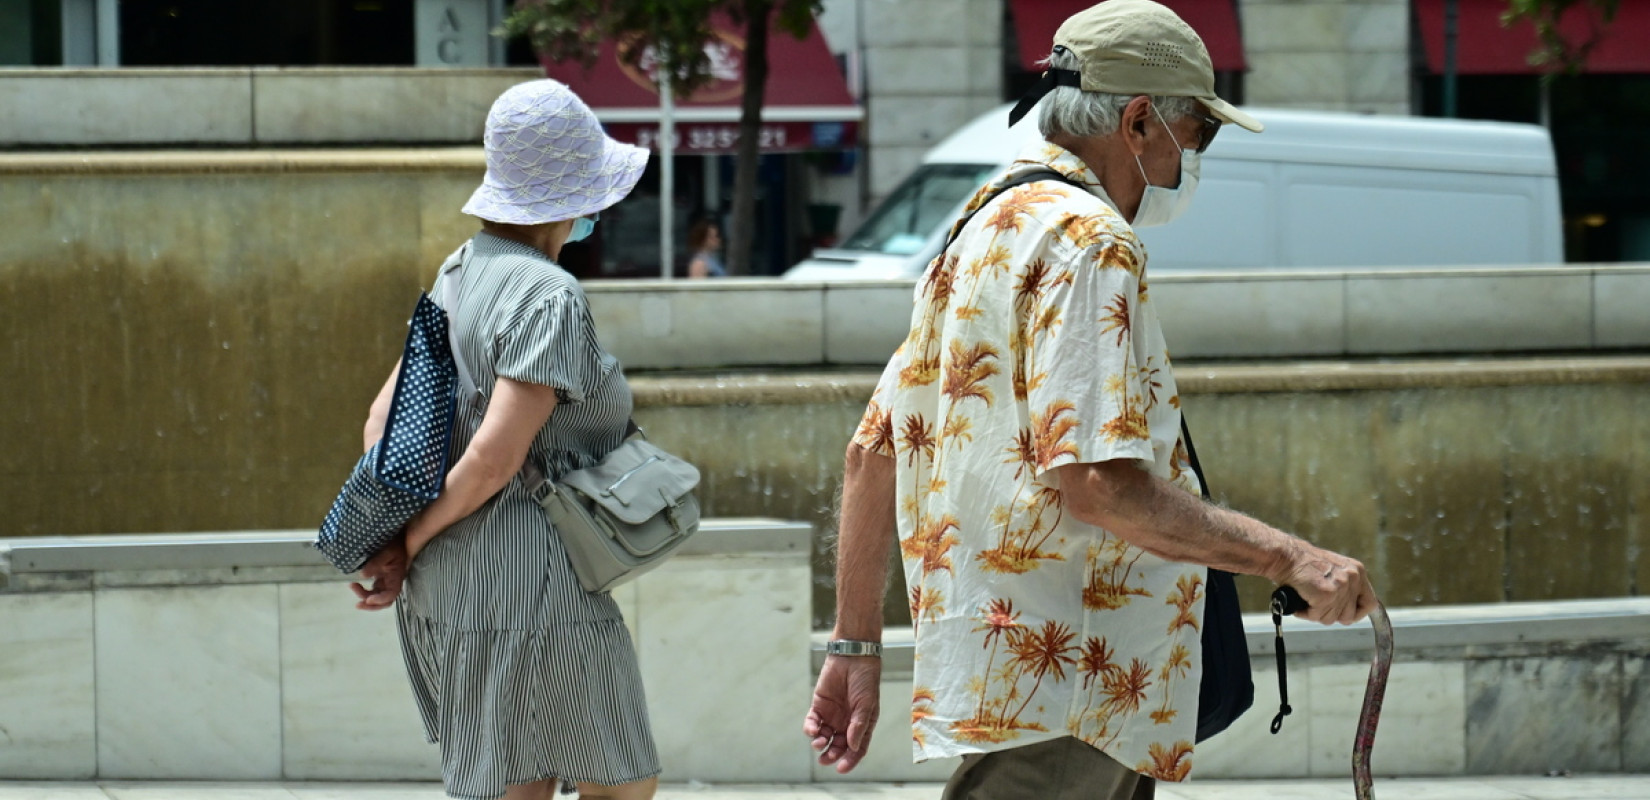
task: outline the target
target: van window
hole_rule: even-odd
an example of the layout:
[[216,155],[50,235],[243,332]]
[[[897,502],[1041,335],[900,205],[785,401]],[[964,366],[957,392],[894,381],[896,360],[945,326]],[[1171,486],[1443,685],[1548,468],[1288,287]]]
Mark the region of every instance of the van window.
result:
[[992,165],[929,164],[921,167],[902,183],[842,245],[840,249],[877,252],[894,255],[910,255],[920,252],[937,227],[949,227],[951,216],[999,167]]

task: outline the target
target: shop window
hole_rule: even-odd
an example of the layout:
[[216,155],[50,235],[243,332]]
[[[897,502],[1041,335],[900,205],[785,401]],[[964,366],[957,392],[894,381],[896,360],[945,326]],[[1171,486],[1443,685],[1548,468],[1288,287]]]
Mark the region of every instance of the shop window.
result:
[[61,0],[0,0],[0,66],[39,66],[58,65],[62,63],[61,46]]
[[[1650,75],[1588,74],[1556,78],[1546,91],[1547,117],[1550,121],[1565,220],[1566,260],[1579,262],[1650,261],[1650,182],[1640,178],[1650,174],[1650,154],[1643,146],[1643,131],[1650,127]],[[1458,76],[1457,81],[1458,115],[1463,118],[1538,123],[1543,119],[1541,78],[1533,75]],[[1442,112],[1442,77],[1429,75],[1419,79],[1421,113],[1439,117]]]

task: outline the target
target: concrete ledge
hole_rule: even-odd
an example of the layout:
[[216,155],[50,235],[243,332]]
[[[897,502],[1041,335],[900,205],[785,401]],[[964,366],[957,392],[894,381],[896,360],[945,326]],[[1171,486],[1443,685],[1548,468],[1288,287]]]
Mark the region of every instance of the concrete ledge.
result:
[[0,153],[0,175],[82,175],[91,176],[229,174],[387,172],[473,172],[478,175],[485,170],[485,155],[480,147],[453,147],[449,148],[358,149],[286,149],[214,151],[172,151],[22,152]]
[[[1177,360],[1514,353],[1650,347],[1650,315],[1639,313],[1638,299],[1650,297],[1650,265],[1510,268],[1358,269],[1335,271],[1168,273],[1150,277],[1165,333]],[[743,279],[713,283],[592,281],[585,285],[597,323],[610,348],[631,369],[699,369],[740,366],[882,365],[909,332],[913,281],[815,283]]]
[[0,117],[0,146],[65,146],[111,144],[244,144],[255,141],[250,71],[232,69],[164,70],[0,69],[0,108],[28,110]]
[[[1623,647],[1640,650],[1650,649],[1650,598],[1618,598],[1597,600],[1456,605],[1391,609],[1389,613],[1394,629],[1395,644],[1401,654],[1450,649],[1465,651],[1501,647],[1521,647],[1546,653],[1556,646],[1573,650]],[[1284,621],[1284,638],[1290,657],[1312,654],[1349,654],[1366,659],[1373,651],[1373,637],[1367,620],[1352,626],[1323,626],[1291,618]],[[910,678],[913,663],[914,638],[910,627],[884,630],[884,677]],[[1250,652],[1258,668],[1268,664],[1274,650],[1275,632],[1268,613],[1245,613],[1244,626]],[[815,632],[812,637],[813,665],[816,672],[823,666],[828,632]]]
[[592,281],[584,284],[593,316],[605,346],[618,357],[627,369],[790,364],[821,364],[826,350],[825,298],[830,288],[778,281],[741,279],[714,281]]
[[863,370],[850,372],[830,373],[814,372],[782,374],[772,373],[753,373],[710,375],[677,375],[643,374],[628,377],[636,407],[676,407],[742,405],[789,405],[839,402],[862,403],[869,398],[876,386],[879,374]]
[[1380,361],[1334,361],[1288,364],[1245,365],[1232,364],[1180,363],[1175,365],[1175,379],[1183,394],[1349,391],[1392,389],[1436,389],[1536,385],[1650,382],[1650,357],[1580,355],[1569,357]]
[[[1642,650],[1650,645],[1650,597],[1586,600],[1433,606],[1392,609],[1389,613],[1394,629],[1394,638],[1405,653],[1451,649],[1480,653],[1484,648],[1521,647],[1544,651],[1557,647],[1575,650],[1626,647]],[[1353,653],[1365,658],[1373,651],[1373,637],[1368,620],[1353,626],[1324,626],[1286,618],[1283,629],[1288,654]],[[1252,655],[1273,655],[1275,634],[1269,614],[1245,614],[1243,621]]]
[[[1521,358],[1501,360],[1413,360],[1386,362],[1355,362],[1341,361],[1254,365],[1182,363],[1175,366],[1175,380],[1182,394],[1200,394],[1428,389],[1650,382],[1650,356],[1588,356],[1560,358]],[[866,401],[874,390],[880,372],[862,369],[852,371],[694,375],[642,374],[629,378],[637,407],[810,404]]]
[[[310,530],[156,534],[128,534],[0,539],[0,592],[53,591],[82,588],[93,581],[93,573],[110,573],[119,585],[181,585],[258,582],[306,577],[318,580],[343,579],[312,546],[316,533]],[[806,555],[810,550],[811,526],[806,523],[760,518],[716,518],[703,520],[700,532],[677,552],[678,557],[740,555]],[[164,572],[160,581],[140,580],[130,573]],[[107,579],[97,585],[111,585]]]
[[0,120],[0,146],[174,146],[192,143],[227,145],[299,143],[479,142],[487,109],[504,88],[544,76],[538,68],[461,69],[297,67],[230,68],[0,69],[0,107],[31,109],[29,114],[12,114]]

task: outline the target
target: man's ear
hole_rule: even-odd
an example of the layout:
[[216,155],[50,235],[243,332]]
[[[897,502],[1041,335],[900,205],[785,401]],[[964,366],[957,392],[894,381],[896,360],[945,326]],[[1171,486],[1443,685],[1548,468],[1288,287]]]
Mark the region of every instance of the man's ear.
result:
[[1152,108],[1150,98],[1145,96],[1136,96],[1122,110],[1119,128],[1119,135],[1132,154],[1138,156],[1144,153],[1149,122],[1152,118]]

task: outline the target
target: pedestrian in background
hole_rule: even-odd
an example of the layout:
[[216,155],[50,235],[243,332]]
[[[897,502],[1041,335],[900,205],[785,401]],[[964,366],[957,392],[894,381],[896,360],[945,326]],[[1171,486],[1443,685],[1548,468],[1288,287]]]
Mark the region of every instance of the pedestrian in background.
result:
[[1207,567],[1261,576],[1295,587],[1312,606],[1304,617],[1349,624],[1369,614],[1377,601],[1362,564],[1202,499],[1182,431],[1180,401],[1146,276],[1147,255],[1133,228],[1167,223],[1186,208],[1197,185],[1200,156],[1226,122],[1259,132],[1261,123],[1217,97],[1209,57],[1198,35],[1168,8],[1149,0],[1110,0],[1072,16],[1057,31],[1047,73],[1022,107],[1038,103],[1044,138],[974,196],[967,221],[920,280],[909,337],[887,366],[847,453],[837,571],[838,618],[804,729],[825,763],[847,773],[864,757],[879,710],[880,646],[886,555],[896,535],[904,560],[915,639],[913,738],[916,759],[964,757],[943,793],[946,800],[1145,800],[1158,780],[1182,781],[1191,769],[1202,661],[1200,636]]
[[719,254],[723,244],[720,229],[714,220],[704,219],[694,224],[689,232],[688,239],[689,248],[692,253],[688,269],[688,277],[693,278],[725,277],[727,273],[725,266]]
[[[377,556],[362,571],[373,587],[355,587],[362,609],[381,609],[397,603],[400,639],[417,706],[429,739],[440,744],[444,787],[452,798],[549,799],[558,787],[587,799],[646,800],[654,795],[660,770],[633,642],[610,593],[586,593],[575,577],[563,543],[530,493],[523,469],[529,462],[550,479],[594,465],[627,438],[632,395],[616,360],[600,346],[582,288],[555,261],[563,245],[589,236],[597,215],[629,194],[645,168],[647,151],[609,139],[588,107],[561,83],[542,79],[511,87],[494,103],[485,125],[486,176],[462,210],[483,222],[457,269],[443,271],[430,295],[442,298],[446,281],[458,281],[456,304],[446,309],[455,347],[477,388],[477,396],[460,398],[444,492],[407,525],[404,540]],[[364,433],[368,448],[380,438],[397,375],[393,371],[372,408]]]

